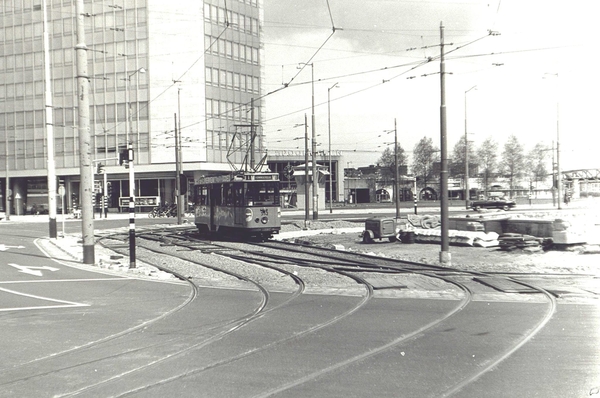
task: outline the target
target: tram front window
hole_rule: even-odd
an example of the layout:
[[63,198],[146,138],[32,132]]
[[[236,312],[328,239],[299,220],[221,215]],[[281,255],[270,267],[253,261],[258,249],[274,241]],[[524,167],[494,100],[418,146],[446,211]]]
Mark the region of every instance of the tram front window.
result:
[[246,204],[249,206],[271,206],[279,204],[279,199],[278,188],[276,184],[270,183],[261,183],[259,184],[247,184],[246,189]]

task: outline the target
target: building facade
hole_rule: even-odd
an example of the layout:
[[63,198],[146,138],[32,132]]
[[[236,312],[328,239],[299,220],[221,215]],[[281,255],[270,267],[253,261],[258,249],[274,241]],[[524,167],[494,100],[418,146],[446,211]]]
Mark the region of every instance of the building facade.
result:
[[[259,159],[264,152],[260,125],[263,113],[261,94],[263,51],[261,32],[263,16],[262,0],[182,0],[171,2],[160,0],[126,0],[116,4],[99,0],[84,0],[89,82],[91,151],[95,167],[101,163],[112,188],[108,207],[117,208],[129,191],[128,171],[118,164],[117,154],[132,142],[135,155],[135,197],[157,198],[161,203],[174,201],[176,148],[175,131],[179,132],[182,169],[190,184],[203,176],[227,173],[238,167],[247,157]],[[0,5],[0,156],[5,158],[0,163],[2,208],[8,195],[12,215],[29,212],[35,204],[38,209],[47,204],[48,145],[53,145],[56,164],[55,172],[66,192],[68,208],[78,205],[80,173],[79,162],[80,147],[77,115],[76,14],[74,0],[5,0]],[[53,142],[47,142],[45,83],[44,74],[46,53],[50,60],[50,71]],[[44,26],[42,8],[46,4],[49,47],[44,49]]]

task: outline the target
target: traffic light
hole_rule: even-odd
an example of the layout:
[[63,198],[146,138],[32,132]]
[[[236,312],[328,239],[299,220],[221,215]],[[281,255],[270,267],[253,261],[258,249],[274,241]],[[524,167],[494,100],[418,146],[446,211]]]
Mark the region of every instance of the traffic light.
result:
[[179,175],[180,187],[180,195],[184,195],[187,194],[188,187],[188,183],[187,176],[183,174],[181,174]]
[[104,169],[104,165],[102,163],[98,163],[97,166],[97,174],[104,174],[105,170]]
[[125,168],[129,168],[129,151],[128,149],[124,149],[119,152],[119,164],[125,166]]
[[112,197],[112,184],[111,182],[107,182],[107,195],[108,197]]

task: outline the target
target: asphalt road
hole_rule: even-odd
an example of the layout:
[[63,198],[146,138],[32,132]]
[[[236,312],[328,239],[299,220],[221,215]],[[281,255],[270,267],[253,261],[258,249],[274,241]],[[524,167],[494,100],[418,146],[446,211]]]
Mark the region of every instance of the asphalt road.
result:
[[[560,302],[538,294],[509,295],[501,294],[465,294],[448,285],[457,294],[399,299],[316,294],[262,293],[252,288],[237,290],[206,288],[194,289],[187,284],[137,279],[48,259],[35,243],[35,237],[47,235],[46,223],[15,223],[0,225],[0,348],[3,354],[0,369],[0,397],[82,396],[199,397],[365,397],[483,397],[579,397],[600,395],[600,307],[597,300]],[[97,228],[123,224],[123,220],[106,220],[96,223]],[[471,285],[469,277],[459,280]],[[78,228],[75,221],[66,228]]]

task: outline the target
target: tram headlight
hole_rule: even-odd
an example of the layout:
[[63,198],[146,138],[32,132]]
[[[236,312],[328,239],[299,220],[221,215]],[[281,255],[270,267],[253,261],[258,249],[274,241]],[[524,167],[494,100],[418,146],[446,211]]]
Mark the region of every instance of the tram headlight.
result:
[[252,209],[248,208],[245,211],[245,220],[248,222],[252,221],[253,216],[253,212]]
[[267,224],[269,220],[267,216],[263,216],[261,219],[261,221],[263,224]]

